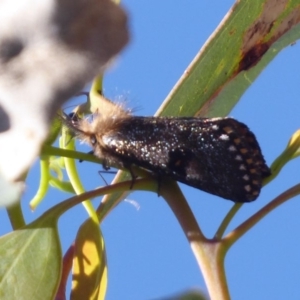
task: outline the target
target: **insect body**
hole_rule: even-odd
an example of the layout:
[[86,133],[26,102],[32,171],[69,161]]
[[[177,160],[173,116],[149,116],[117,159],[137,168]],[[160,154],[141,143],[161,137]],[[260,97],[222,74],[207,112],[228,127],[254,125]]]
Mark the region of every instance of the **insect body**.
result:
[[89,143],[94,148],[94,154],[104,160],[104,167],[113,164],[118,164],[126,168],[135,165],[150,170],[159,177],[168,176],[178,181],[207,192],[237,202],[247,202],[255,200],[259,195],[262,184],[262,179],[270,175],[270,171],[266,164],[257,141],[254,135],[247,126],[231,118],[216,118],[210,119],[206,118],[170,117],[139,117],[133,116],[123,111],[122,115],[96,115],[92,121],[82,120],[77,122],[75,130],[81,139]]

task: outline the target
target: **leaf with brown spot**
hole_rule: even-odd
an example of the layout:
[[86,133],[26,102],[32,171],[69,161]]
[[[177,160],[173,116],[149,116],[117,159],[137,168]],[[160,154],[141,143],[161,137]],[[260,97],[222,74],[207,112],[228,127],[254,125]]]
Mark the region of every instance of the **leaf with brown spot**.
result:
[[298,25],[300,20],[300,1],[274,0],[263,1],[259,0],[241,0],[236,3],[222,21],[218,27],[187,68],[158,111],[156,115],[171,116],[196,116],[214,117],[227,115],[239,100],[245,91],[249,87],[259,74],[283,48],[300,38],[300,29]]
[[294,10],[287,5],[288,1],[284,0],[285,1],[268,0],[263,6],[262,13],[252,26],[250,26],[245,35],[242,47],[242,58],[238,70],[238,72],[248,69],[256,65],[272,44],[279,39],[282,35],[288,31],[294,26],[298,24],[300,20],[300,12],[297,6]]

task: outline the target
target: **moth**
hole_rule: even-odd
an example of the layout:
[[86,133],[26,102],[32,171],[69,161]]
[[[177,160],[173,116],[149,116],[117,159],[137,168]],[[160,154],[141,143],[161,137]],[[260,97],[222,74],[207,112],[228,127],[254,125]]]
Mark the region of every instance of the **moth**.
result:
[[107,169],[112,165],[119,165],[130,170],[133,165],[149,170],[161,180],[165,177],[169,177],[175,180],[217,196],[237,202],[249,202],[254,200],[259,196],[263,179],[270,175],[270,170],[266,164],[255,136],[246,125],[230,117],[224,118],[169,117],[153,117],[133,116],[130,111],[126,111],[120,105],[114,105],[102,112],[92,116],[92,120],[76,118],[72,120],[66,120],[67,126],[71,128],[79,139],[89,144],[93,149],[94,154],[103,160],[103,167]]

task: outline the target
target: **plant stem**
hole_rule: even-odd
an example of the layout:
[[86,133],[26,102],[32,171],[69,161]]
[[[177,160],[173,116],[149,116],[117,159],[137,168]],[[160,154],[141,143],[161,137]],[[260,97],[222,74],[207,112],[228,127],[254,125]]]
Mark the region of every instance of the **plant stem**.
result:
[[160,192],[171,208],[179,222],[190,244],[191,248],[198,263],[199,268],[203,275],[211,299],[216,300],[230,300],[224,268],[225,249],[219,240],[208,240],[203,234],[186,200],[178,186],[175,182],[164,180]]
[[40,161],[40,168],[41,172],[40,177],[40,182],[39,187],[35,195],[31,200],[29,204],[32,211],[34,211],[41,201],[43,200],[47,193],[49,186],[50,173],[49,164],[49,157],[47,156],[41,156]]
[[21,228],[26,225],[23,215],[20,202],[19,200],[8,207],[6,209],[12,226],[13,230],[16,230]]
[[102,164],[102,160],[101,160],[93,155],[73,150],[66,149],[62,149],[57,147],[52,146],[44,145],[42,151],[43,154],[46,155],[66,157],[80,160],[92,162],[100,164]]
[[198,241],[191,242],[191,247],[197,260],[205,281],[211,300],[230,300],[230,297],[226,277],[225,273],[224,264],[225,251],[223,251],[223,246],[220,241],[207,240],[206,242],[202,242]]
[[219,227],[214,237],[214,239],[221,239],[224,234],[225,231],[231,221],[236,214],[239,210],[241,207],[243,203],[235,203],[225,217]]
[[74,243],[73,243],[66,252],[63,258],[62,269],[62,273],[60,282],[56,295],[55,300],[65,300],[66,298],[65,294],[68,277],[70,272],[72,268],[73,259],[74,251]]
[[299,194],[300,194],[300,184],[298,184],[284,192],[273,200],[244,222],[240,225],[223,239],[224,245],[227,251],[231,245],[235,242],[241,237],[257,223],[268,214],[283,203]]
[[[85,190],[81,182],[79,175],[78,176],[75,160],[71,158],[64,157],[65,168],[71,183],[77,195],[81,194],[85,192]],[[86,201],[82,202],[83,205],[87,211],[88,215],[94,220],[94,222],[98,224],[99,222],[96,212],[89,198]],[[75,141],[73,140],[68,143],[66,142],[68,136],[65,131],[63,134],[63,138],[65,146],[64,146],[66,150],[75,150]]]

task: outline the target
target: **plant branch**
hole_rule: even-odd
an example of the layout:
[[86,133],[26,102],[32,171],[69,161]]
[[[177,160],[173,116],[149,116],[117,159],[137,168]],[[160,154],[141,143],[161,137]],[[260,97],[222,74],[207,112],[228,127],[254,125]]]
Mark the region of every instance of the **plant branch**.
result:
[[300,194],[300,184],[298,184],[284,192],[273,200],[244,222],[240,225],[223,239],[224,246],[225,246],[227,250],[231,247],[230,246],[240,238],[257,223],[268,214],[276,208],[284,203],[288,200],[294,197],[299,194]]
[[211,299],[225,300],[229,300],[230,298],[225,275],[224,264],[224,258],[225,252],[220,242],[216,240],[210,240],[206,238],[199,227],[197,222],[184,196],[176,183],[172,181],[164,180],[160,189],[160,193],[165,199],[175,215],[181,226],[190,244],[191,248],[198,263],[198,265],[203,275]]
[[[75,160],[71,158],[64,157],[64,161],[66,169],[66,171],[70,180],[72,186],[77,194],[81,194],[85,192],[85,190],[78,174],[76,166]],[[94,220],[94,222],[98,224],[99,222],[96,212],[89,198],[86,201],[82,202],[82,203],[90,217]],[[65,130],[62,135],[65,149],[70,150],[75,150],[75,141],[73,140],[68,143],[66,143],[67,139],[69,136]]]
[[242,207],[243,203],[235,203],[225,217],[219,227],[214,237],[214,239],[218,239],[217,240],[221,239],[224,234],[224,233],[228,226],[231,221],[236,214],[239,210]]
[[66,252],[63,258],[62,269],[62,273],[60,282],[56,295],[55,300],[65,300],[66,298],[65,294],[68,277],[70,272],[72,268],[73,259],[74,251],[74,243],[73,243]]
[[[98,197],[106,194],[113,193],[121,191],[123,192],[130,189],[133,181],[126,181],[119,183],[99,188],[97,188],[91,191],[85,192],[79,195],[74,196],[54,206],[47,211],[40,217],[35,221],[32,224],[41,218],[46,218],[45,215],[48,215],[49,218],[56,218],[62,214],[76,205],[86,200]],[[153,190],[156,186],[156,180],[151,179],[147,178],[148,179],[137,179],[131,190],[140,190],[149,191]]]
[[40,202],[43,200],[47,193],[49,186],[50,175],[49,162],[49,157],[47,156],[41,156],[40,161],[40,173],[41,171],[40,178],[40,182],[39,187],[35,195],[31,200],[29,204],[32,211],[34,211]]
[[16,230],[21,228],[26,225],[22,211],[20,201],[16,201],[16,202],[6,208],[8,216],[10,220],[13,230]]
[[57,156],[66,157],[80,160],[92,162],[100,164],[102,164],[102,160],[91,154],[89,154],[73,150],[63,149],[57,147],[46,145],[44,145],[42,151],[42,153],[46,155]]

